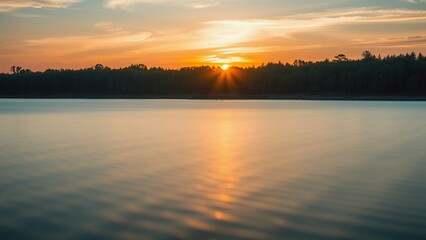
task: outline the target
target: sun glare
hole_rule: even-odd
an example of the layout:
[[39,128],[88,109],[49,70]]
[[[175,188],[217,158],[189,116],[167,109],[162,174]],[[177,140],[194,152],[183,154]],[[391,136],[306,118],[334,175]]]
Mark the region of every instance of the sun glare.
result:
[[226,70],[229,69],[230,66],[228,64],[224,64],[221,66],[222,70]]

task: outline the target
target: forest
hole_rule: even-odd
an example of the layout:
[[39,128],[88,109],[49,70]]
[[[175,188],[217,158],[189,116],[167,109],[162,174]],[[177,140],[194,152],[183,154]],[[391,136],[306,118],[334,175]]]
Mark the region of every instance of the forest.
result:
[[296,60],[292,63],[271,63],[246,68],[234,67],[224,70],[219,67],[202,66],[198,67],[186,67],[179,69],[167,69],[155,67],[149,68],[142,64],[134,64],[126,68],[115,69],[99,64],[89,68],[77,70],[65,69],[48,69],[43,72],[36,72],[17,66],[11,67],[11,73],[0,73],[0,97],[76,97],[101,98],[105,97],[134,98],[257,98],[296,96],[426,96],[426,59],[424,55],[414,53],[382,57],[373,55],[370,51],[363,51],[361,59],[350,60],[343,54],[336,55],[334,59],[314,62],[306,62],[302,60]]

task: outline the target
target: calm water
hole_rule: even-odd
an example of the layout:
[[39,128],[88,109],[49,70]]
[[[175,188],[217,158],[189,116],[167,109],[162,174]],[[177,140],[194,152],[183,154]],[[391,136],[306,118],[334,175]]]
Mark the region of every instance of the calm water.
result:
[[115,100],[0,100],[0,239],[291,239],[426,239],[426,102],[274,101]]

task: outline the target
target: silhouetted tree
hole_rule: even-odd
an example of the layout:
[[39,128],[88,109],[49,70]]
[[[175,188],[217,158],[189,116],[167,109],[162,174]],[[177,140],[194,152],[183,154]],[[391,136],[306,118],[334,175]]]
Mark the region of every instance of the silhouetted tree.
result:
[[143,64],[133,64],[123,69],[130,69],[144,71],[148,70],[147,66]]
[[196,67],[187,67],[177,70],[154,67],[148,69],[144,64],[136,64],[120,69],[111,69],[100,64],[93,67],[78,70],[60,69],[48,69],[43,72],[35,72],[15,66],[11,68],[12,74],[0,74],[0,96],[74,96],[78,97],[103,96],[153,97],[170,96],[186,97],[191,96],[223,96],[228,95],[251,96],[282,95],[295,95],[302,94],[351,96],[362,95],[407,95],[426,96],[426,59],[423,54],[409,54],[386,56],[382,58],[375,58],[371,52],[365,51],[363,55],[363,59],[350,61],[342,54],[332,62],[326,60],[313,63],[297,59],[293,64],[285,63],[269,63],[258,67],[238,68],[232,67],[225,72],[219,68],[206,66]]
[[17,66],[12,66],[10,70],[13,74],[17,74],[21,72],[22,68],[23,67]]
[[348,60],[345,54],[339,54],[336,56],[334,56],[335,60],[333,61],[338,62],[348,61]]
[[101,64],[97,64],[92,68],[95,70],[111,70],[111,68],[107,66],[105,66]]
[[294,60],[293,65],[294,66],[301,66],[306,65],[306,62],[302,60],[298,59],[296,60]]
[[365,50],[362,54],[363,59],[367,61],[370,60],[372,60],[376,58],[371,52],[366,50],[366,52]]
[[22,69],[18,72],[21,73],[32,73],[32,70],[28,69]]
[[22,67],[18,66],[12,66],[10,69],[10,70],[13,74],[26,73],[31,73],[33,72],[29,69],[23,69]]

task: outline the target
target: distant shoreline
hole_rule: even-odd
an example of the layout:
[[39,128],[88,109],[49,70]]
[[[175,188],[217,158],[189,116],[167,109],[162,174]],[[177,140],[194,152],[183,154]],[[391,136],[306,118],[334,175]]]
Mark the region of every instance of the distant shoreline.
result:
[[142,64],[130,66],[126,68],[114,69],[100,65],[85,69],[75,70],[50,70],[43,72],[34,72],[24,70],[10,74],[0,74],[0,96],[7,97],[36,98],[79,98],[102,99],[254,99],[309,100],[379,100],[422,101],[426,100],[426,56],[413,54],[390,56],[384,58],[372,56],[357,60],[342,60],[315,62],[305,62],[301,60],[293,64],[271,63],[258,67],[244,68],[232,67],[226,70],[206,66],[182,68],[178,70],[155,68],[148,68]]
[[280,96],[272,95],[268,96],[260,95],[230,96],[201,96],[197,95],[191,96],[181,95],[159,96],[146,96],[116,95],[107,96],[107,95],[31,95],[0,95],[0,99],[122,99],[159,100],[163,99],[178,100],[307,100],[318,101],[322,100],[327,101],[426,101],[426,96],[340,96],[306,95],[290,95]]

